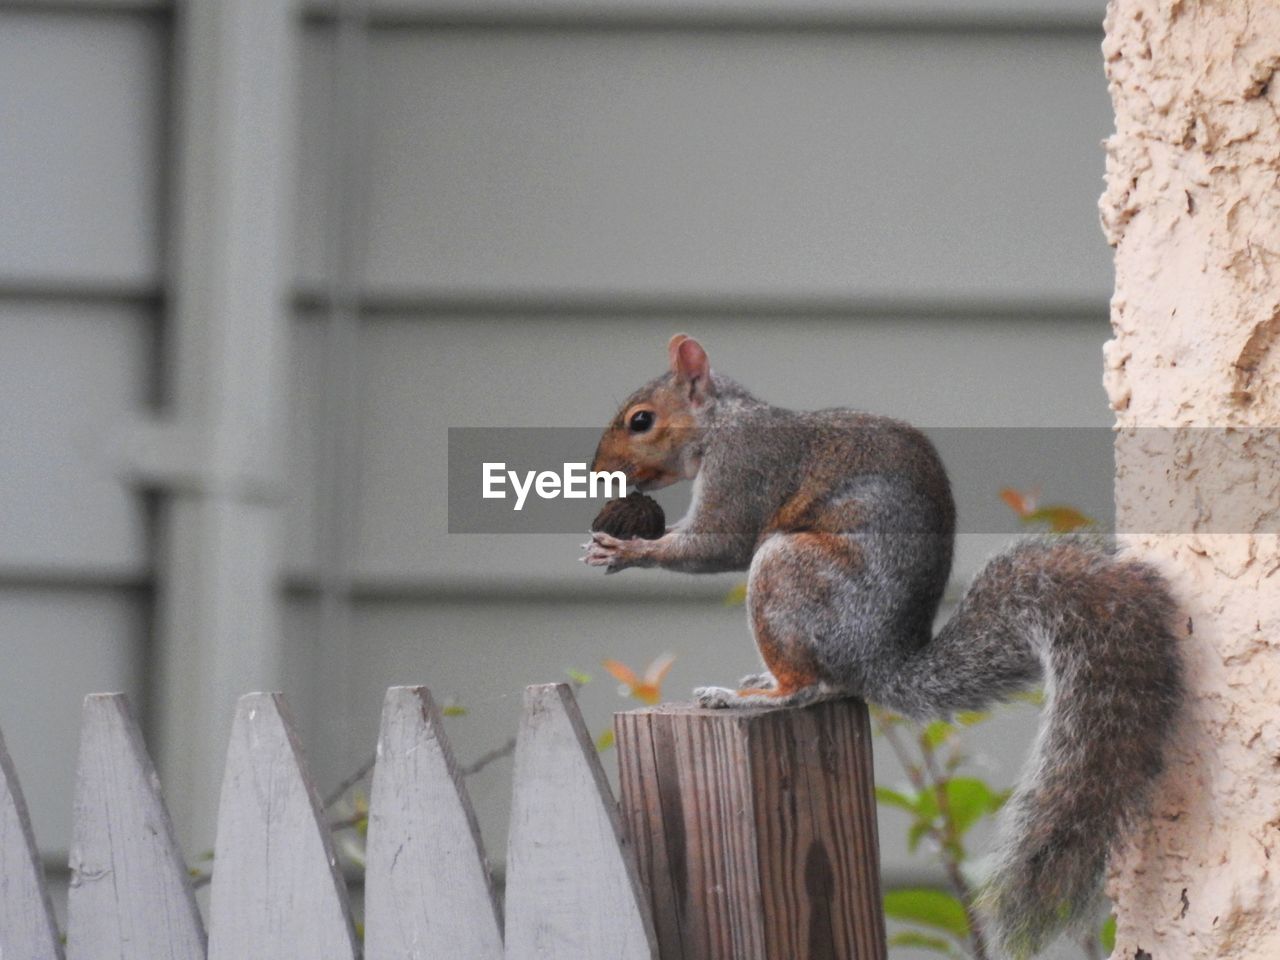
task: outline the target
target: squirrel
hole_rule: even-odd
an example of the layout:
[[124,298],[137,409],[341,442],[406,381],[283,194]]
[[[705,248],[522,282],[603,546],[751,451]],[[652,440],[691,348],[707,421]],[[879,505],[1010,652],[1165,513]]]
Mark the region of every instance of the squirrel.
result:
[[621,539],[596,531],[582,561],[612,573],[631,567],[657,567],[693,573],[748,570],[747,617],[766,671],[746,677],[734,688],[700,687],[693,694],[704,708],[799,705],[850,695],[918,719],[979,709],[1043,680],[1047,696],[1045,718],[1025,775],[1002,811],[995,867],[980,896],[987,938],[1009,956],[1031,956],[1073,922],[1092,918],[1111,845],[1143,814],[1184,697],[1183,673],[1176,643],[1176,603],[1166,579],[1149,564],[1124,555],[1101,537],[1054,535],[1022,542],[988,563],[936,635],[932,628],[952,565],[956,514],[948,476],[930,440],[903,421],[846,409],[794,412],[769,405],[711,368],[703,346],[682,333],[668,343],[669,370],[631,394],[602,433],[592,470],[623,471],[631,488],[645,491],[692,479],[694,497],[686,515],[656,540]]

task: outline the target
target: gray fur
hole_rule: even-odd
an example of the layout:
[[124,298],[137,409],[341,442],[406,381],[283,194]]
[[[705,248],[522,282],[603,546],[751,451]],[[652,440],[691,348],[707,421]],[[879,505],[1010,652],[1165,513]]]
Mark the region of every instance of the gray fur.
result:
[[[982,708],[1044,679],[1049,693],[1043,728],[1023,778],[1002,814],[997,866],[983,894],[991,941],[1009,957],[1031,956],[1072,920],[1086,917],[1098,894],[1109,848],[1144,811],[1184,694],[1174,623],[1176,605],[1165,580],[1150,566],[1121,556],[1100,540],[1060,537],[1025,542],[990,561],[936,637],[931,628],[951,567],[955,523],[950,488],[941,462],[926,437],[900,421],[844,410],[797,413],[768,406],[729,379],[713,374],[710,401],[689,406],[698,426],[677,440],[700,464],[697,500],[687,518],[657,541],[620,541],[597,533],[584,560],[616,570],[631,566],[658,566],[691,572],[748,569],[748,612],[755,636],[785,637],[814,658],[820,682],[779,699],[768,674],[752,676],[742,692],[715,687],[695,691],[703,706],[801,704],[835,694],[856,695],[920,719]],[[629,403],[672,385],[670,373],[637,392]]]
[[1164,579],[1149,565],[1117,555],[1105,545],[1091,539],[1055,538],[1025,542],[990,562],[934,640],[895,663],[884,661],[863,693],[870,699],[919,718],[983,707],[1045,677],[1048,702],[1039,737],[1017,789],[1002,812],[996,866],[981,898],[996,943],[1013,958],[1034,955],[1068,923],[1093,917],[1110,847],[1143,815],[1183,698],[1183,681],[1174,627],[1176,606]]

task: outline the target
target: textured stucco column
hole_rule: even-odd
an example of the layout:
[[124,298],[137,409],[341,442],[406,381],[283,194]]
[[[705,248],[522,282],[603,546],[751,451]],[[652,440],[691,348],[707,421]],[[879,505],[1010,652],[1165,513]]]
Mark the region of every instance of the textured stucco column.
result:
[[1100,204],[1104,228],[1116,251],[1116,290],[1111,307],[1114,338],[1106,347],[1106,385],[1122,433],[1117,443],[1117,517],[1138,550],[1171,574],[1186,607],[1184,649],[1193,693],[1188,719],[1156,800],[1153,817],[1118,855],[1110,884],[1120,918],[1116,958],[1271,960],[1280,957],[1280,546],[1274,533],[1280,508],[1280,446],[1258,427],[1280,428],[1280,17],[1280,0],[1113,0],[1108,9],[1104,52],[1117,128],[1107,144],[1107,188]]

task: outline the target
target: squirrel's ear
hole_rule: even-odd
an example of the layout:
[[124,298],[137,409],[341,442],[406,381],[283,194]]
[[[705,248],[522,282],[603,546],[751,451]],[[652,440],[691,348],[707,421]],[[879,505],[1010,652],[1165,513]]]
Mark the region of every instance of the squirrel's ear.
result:
[[668,344],[669,365],[671,372],[678,373],[678,365],[677,361],[679,348],[682,343],[690,339],[687,334],[679,333],[671,337]]
[[687,386],[690,400],[698,402],[710,395],[711,383],[709,362],[706,352],[697,341],[681,334],[671,341],[672,366],[677,382]]

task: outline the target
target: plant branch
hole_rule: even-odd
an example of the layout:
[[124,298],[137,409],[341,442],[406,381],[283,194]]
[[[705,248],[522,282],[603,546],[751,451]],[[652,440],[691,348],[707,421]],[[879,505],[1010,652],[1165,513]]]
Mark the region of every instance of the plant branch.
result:
[[377,759],[376,754],[371,756],[355,771],[350,775],[342,780],[323,800],[323,809],[328,810],[339,802],[351,788],[365,779],[374,768]]
[[335,833],[344,830],[358,828],[362,823],[366,823],[368,818],[368,812],[360,812],[349,817],[334,821],[329,824],[331,832]]
[[933,784],[943,825],[944,841],[942,847],[942,861],[951,882],[959,895],[968,919],[976,960],[986,960],[987,951],[980,918],[973,906],[972,891],[961,870],[957,855],[959,840],[947,790],[948,777],[938,768],[935,751],[922,735],[919,741],[925,769]]
[[493,763],[514,753],[517,739],[513,736],[500,746],[489,751],[470,764],[460,767],[459,774],[464,777],[474,775]]
[[945,788],[946,781],[937,770],[932,754],[922,739],[919,740],[926,767],[916,762],[911,752],[892,725],[877,717],[876,724],[879,731],[889,744],[912,785],[921,794],[932,792],[937,798],[946,828],[945,832],[931,824],[928,832],[939,848],[939,855],[951,887],[964,908],[970,931],[970,936],[975,960],[987,960],[986,945],[981,930],[981,919],[973,908],[973,891],[964,876],[954,855],[955,832]]
[[[353,786],[366,779],[376,765],[376,755],[372,755],[351,774],[342,780],[323,800],[323,808],[327,810],[337,804]],[[499,746],[485,753],[472,763],[459,768],[459,774],[464,777],[476,774],[494,762],[512,754],[517,743],[514,736]],[[571,685],[578,689],[581,685],[576,683]]]

